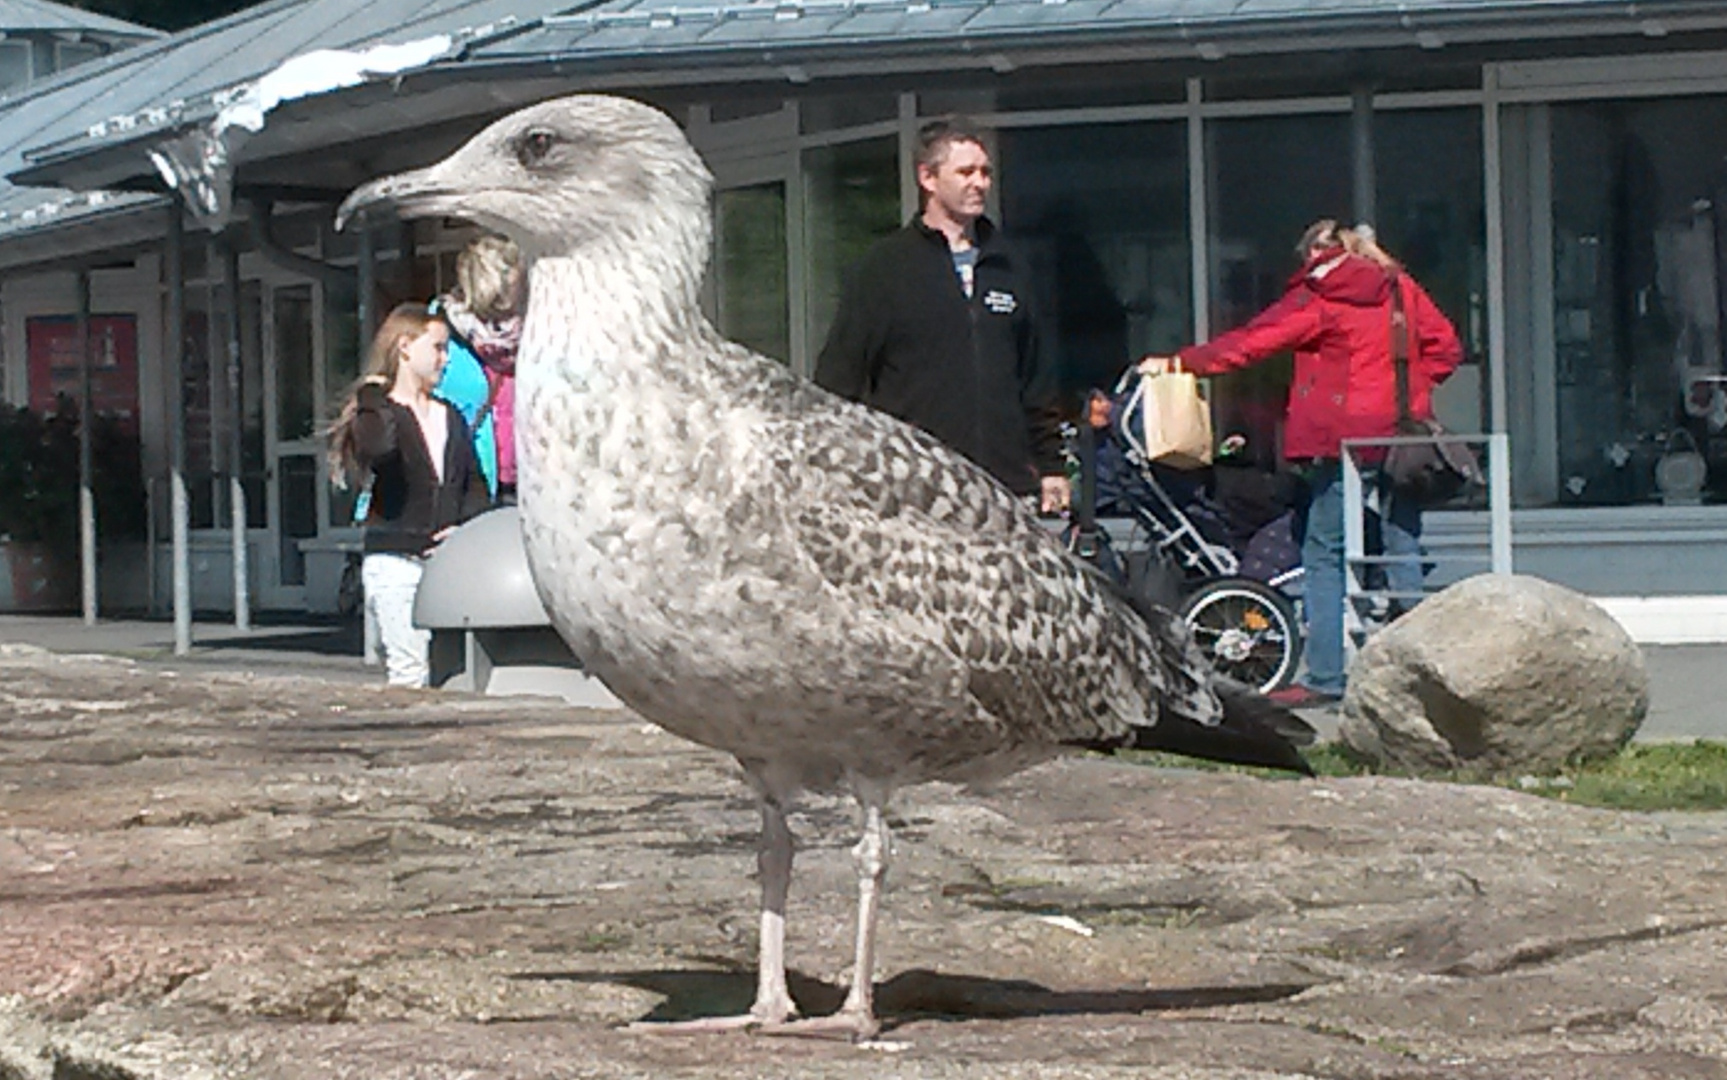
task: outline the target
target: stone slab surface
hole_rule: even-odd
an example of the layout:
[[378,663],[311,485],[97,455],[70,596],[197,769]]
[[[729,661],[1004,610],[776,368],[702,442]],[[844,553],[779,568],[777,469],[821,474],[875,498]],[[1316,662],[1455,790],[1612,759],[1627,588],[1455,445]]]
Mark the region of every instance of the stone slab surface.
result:
[[[879,999],[889,1027],[880,1046],[746,1036],[664,1037],[621,1030],[629,1020],[705,1015],[746,1006],[753,988],[756,809],[732,764],[623,713],[576,710],[553,702],[402,691],[303,677],[170,670],[147,663],[0,646],[0,1080],[685,1077],[1222,1078],[1727,1079],[1727,815],[1630,815],[1574,808],[1503,790],[1384,779],[1273,781],[1077,758],[1035,769],[985,794],[932,786],[902,794],[883,925]],[[794,997],[811,1013],[837,1006],[849,962],[854,812],[844,802],[816,799],[793,819],[801,843],[788,926]]]

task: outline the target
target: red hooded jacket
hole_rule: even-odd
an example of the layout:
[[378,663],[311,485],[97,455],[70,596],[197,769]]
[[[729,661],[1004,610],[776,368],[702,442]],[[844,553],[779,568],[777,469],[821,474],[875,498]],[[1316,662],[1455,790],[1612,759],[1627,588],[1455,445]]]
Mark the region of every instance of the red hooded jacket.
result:
[[1284,296],[1244,326],[1178,353],[1184,369],[1200,375],[1214,375],[1242,368],[1287,350],[1295,351],[1284,441],[1284,457],[1294,460],[1338,458],[1342,439],[1394,435],[1398,415],[1394,364],[1391,351],[1391,290],[1394,280],[1401,291],[1409,327],[1410,411],[1417,418],[1432,417],[1431,391],[1461,363],[1462,349],[1454,327],[1423,289],[1405,273],[1394,277],[1372,260],[1335,249],[1312,259],[1292,280]]

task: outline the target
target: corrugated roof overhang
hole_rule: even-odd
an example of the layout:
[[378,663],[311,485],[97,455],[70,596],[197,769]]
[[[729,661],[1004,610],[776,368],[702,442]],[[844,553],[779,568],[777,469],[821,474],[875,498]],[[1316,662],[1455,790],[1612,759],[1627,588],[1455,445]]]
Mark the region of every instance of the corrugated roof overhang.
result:
[[[840,0],[695,6],[613,0],[581,13],[526,21],[491,39],[476,41],[456,57],[388,79],[283,103],[245,144],[237,162],[239,182],[280,183],[269,163],[293,161],[295,177],[310,187],[341,190],[380,172],[435,156],[444,131],[452,146],[487,118],[525,102],[578,89],[667,89],[679,86],[804,83],[908,73],[1021,70],[1075,64],[1169,60],[1213,71],[1219,59],[1420,48],[1429,51],[1462,46],[1727,31],[1727,4],[1717,0],[1659,0],[1637,3],[1596,0],[1432,0],[1391,4],[1349,0],[1064,0]],[[75,135],[31,149],[13,182],[77,189],[163,190],[147,156],[150,147],[217,116],[215,100],[180,103],[172,124]],[[431,134],[405,150],[379,138],[404,131]],[[354,151],[319,163],[311,157],[334,146]]]

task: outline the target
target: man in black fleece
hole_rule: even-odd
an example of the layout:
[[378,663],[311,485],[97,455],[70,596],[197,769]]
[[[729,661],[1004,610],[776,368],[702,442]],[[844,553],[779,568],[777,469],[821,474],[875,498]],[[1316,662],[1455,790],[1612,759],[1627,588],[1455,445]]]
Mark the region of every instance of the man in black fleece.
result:
[[935,121],[920,130],[916,170],[923,208],[905,227],[878,242],[855,269],[816,367],[815,380],[825,388],[883,411],[922,428],[982,466],[1016,494],[1035,499],[1046,514],[1066,509],[1070,498],[1060,445],[1057,379],[1040,357],[1030,289],[1021,263],[983,212],[992,181],[991,161],[979,133],[956,121]]

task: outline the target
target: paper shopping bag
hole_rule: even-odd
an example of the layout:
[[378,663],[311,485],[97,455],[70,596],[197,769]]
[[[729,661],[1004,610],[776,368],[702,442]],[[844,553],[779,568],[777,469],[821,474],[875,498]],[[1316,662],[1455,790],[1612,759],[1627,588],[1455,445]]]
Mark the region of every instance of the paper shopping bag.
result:
[[1213,458],[1213,437],[1209,405],[1200,393],[1197,378],[1189,372],[1154,370],[1141,375],[1140,425],[1145,458],[1174,468],[1193,469],[1209,465]]

